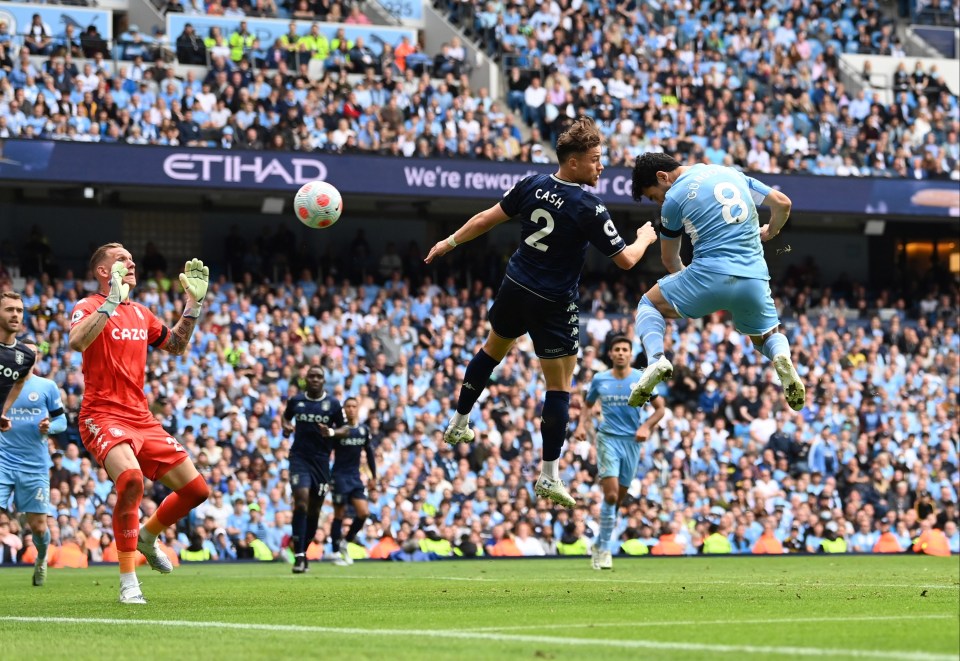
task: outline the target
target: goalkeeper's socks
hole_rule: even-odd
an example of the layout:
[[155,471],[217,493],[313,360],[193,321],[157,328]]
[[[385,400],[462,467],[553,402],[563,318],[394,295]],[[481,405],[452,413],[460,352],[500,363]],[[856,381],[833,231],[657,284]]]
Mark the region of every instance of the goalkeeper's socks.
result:
[[121,587],[132,584],[137,585],[137,580],[135,571],[137,559],[137,552],[118,551],[118,558],[120,567]]

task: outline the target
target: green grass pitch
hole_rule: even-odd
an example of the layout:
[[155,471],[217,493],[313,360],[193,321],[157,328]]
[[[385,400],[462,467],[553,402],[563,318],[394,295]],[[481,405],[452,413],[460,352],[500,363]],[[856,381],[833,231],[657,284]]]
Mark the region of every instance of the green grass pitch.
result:
[[960,564],[957,557],[861,557],[616,559],[613,571],[593,572],[587,558],[556,560],[447,561],[417,564],[364,562],[344,568],[314,563],[307,575],[295,576],[282,564],[183,565],[168,577],[140,569],[147,606],[117,605],[118,579],[116,567],[49,571],[46,587],[32,588],[29,569],[0,569],[0,658],[7,659],[431,659],[625,659],[892,659],[942,661],[960,658]]

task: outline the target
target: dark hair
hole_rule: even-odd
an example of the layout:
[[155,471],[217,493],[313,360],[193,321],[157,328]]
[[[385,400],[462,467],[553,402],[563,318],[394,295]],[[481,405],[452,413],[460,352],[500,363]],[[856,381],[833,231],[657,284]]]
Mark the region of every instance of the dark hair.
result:
[[663,153],[644,153],[636,158],[632,174],[632,196],[635,201],[640,201],[643,197],[642,190],[657,185],[657,179],[656,175],[658,171],[670,172],[682,166],[675,158]]
[[558,162],[562,163],[573,154],[582,154],[602,144],[603,138],[593,119],[587,116],[581,116],[571,125],[569,129],[560,135],[557,141],[556,150]]
[[624,335],[618,334],[611,339],[608,343],[608,352],[612,350],[615,345],[619,343],[625,343],[632,348],[632,344],[631,340]]

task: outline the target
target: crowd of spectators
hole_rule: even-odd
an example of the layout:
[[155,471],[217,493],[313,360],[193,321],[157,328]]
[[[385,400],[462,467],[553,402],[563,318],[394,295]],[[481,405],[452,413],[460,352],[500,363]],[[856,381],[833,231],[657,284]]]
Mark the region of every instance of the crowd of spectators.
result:
[[[361,230],[351,242],[312,262],[285,253],[292,239],[283,228],[251,240],[231,231],[189,353],[181,358],[154,351],[148,356],[146,394],[159,421],[187,448],[214,494],[186,521],[161,536],[170,553],[214,559],[282,557],[290,529],[289,446],[279,422],[286,398],[302,386],[308,365],[324,365],[327,391],[339,399],[355,396],[375,441],[378,480],[367,477],[372,518],[350,550],[357,557],[383,557],[401,547],[410,555],[541,555],[586,553],[598,531],[600,501],[596,446],[576,430],[584,388],[604,364],[606,343],[618,333],[634,338],[631,310],[648,283],[641,278],[589,276],[584,280],[582,346],[572,402],[570,440],[561,459],[561,473],[579,504],[563,511],[533,497],[541,441],[538,408],[545,389],[530,342],[524,337],[496,370],[472,417],[477,442],[450,447],[441,440],[467,359],[481,346],[497,273],[477,263],[469,284],[459,272],[425,271],[415,244],[402,253],[392,244],[375,256]],[[884,549],[908,550],[916,536],[942,529],[953,552],[960,551],[957,520],[960,371],[956,280],[936,277],[917,291],[875,291],[847,281],[823,283],[810,263],[786,273],[775,293],[798,368],[807,385],[808,405],[798,414],[786,407],[770,366],[720,314],[699,322],[667,321],[666,348],[676,369],[672,380],[662,391],[669,411],[646,444],[615,533],[631,553],[695,553],[715,550],[715,540],[728,540],[736,554],[781,548],[786,552],[815,552],[844,543],[849,551],[871,552],[883,534]],[[103,469],[91,463],[80,442],[77,421],[83,386],[79,356],[64,341],[72,306],[96,287],[95,280],[65,271],[28,277],[22,288],[29,332],[40,338],[39,372],[62,387],[69,422],[67,431],[51,440],[53,545],[63,550],[64,563],[113,558],[110,517],[115,495]],[[172,325],[181,305],[164,256],[151,245],[139,259],[136,297]],[[0,558],[32,558],[29,534],[20,535],[17,520],[0,517]],[[309,554],[321,558],[331,516],[328,504]],[[148,516],[165,493],[160,484],[148,484],[143,509]],[[0,282],[9,287],[6,268],[0,268]]]
[[[800,0],[784,5],[746,1],[725,10],[695,1],[646,4],[560,1],[540,3],[451,2],[451,18],[471,28],[505,64],[506,96],[471,84],[465,47],[455,38],[431,55],[416,40],[372,45],[324,33],[317,28],[262,45],[245,27],[240,15],[231,34],[198,34],[192,26],[169,38],[181,62],[207,66],[205,74],[180,76],[162,59],[152,62],[153,51],[136,29],[123,36],[125,60],[114,61],[77,43],[66,49],[50,40],[51,58],[38,67],[0,31],[0,137],[46,138],[102,142],[359,153],[532,162],[547,162],[544,150],[578,113],[594,116],[607,138],[606,165],[628,165],[641,152],[665,150],[686,162],[724,163],[755,172],[960,179],[960,109],[955,89],[930,62],[898,73],[891,82],[892,103],[871,91],[849,91],[841,81],[838,58],[845,52],[902,55],[891,19],[885,18],[873,0],[840,3]],[[363,22],[355,6],[343,22]],[[310,73],[310,60],[322,61],[319,75]],[[97,59],[76,62],[77,50]]]
[[451,19],[466,26],[504,62],[509,81],[508,105],[550,139],[562,131],[578,113],[586,112],[597,118],[608,139],[609,164],[628,164],[643,151],[662,150],[699,162],[721,163],[756,172],[798,172],[845,176],[890,176],[916,178],[960,178],[960,130],[956,83],[951,90],[934,64],[921,65],[890,82],[893,102],[869,89],[869,69],[863,73],[867,91],[849,91],[841,81],[839,58],[844,53],[903,56],[892,19],[884,17],[877,2],[828,3],[806,0],[784,3],[741,2],[723,9],[707,3],[671,1],[662,3],[560,2],[502,4],[498,2],[449,2]]

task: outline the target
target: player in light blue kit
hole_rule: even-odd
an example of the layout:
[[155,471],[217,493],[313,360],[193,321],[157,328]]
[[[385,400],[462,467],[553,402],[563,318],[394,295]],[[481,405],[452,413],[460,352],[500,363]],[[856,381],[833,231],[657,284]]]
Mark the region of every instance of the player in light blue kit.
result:
[[[793,365],[787,337],[779,331],[779,318],[770,292],[768,271],[761,243],[776,237],[790,216],[791,202],[787,196],[729,167],[699,164],[685,167],[665,153],[646,153],[637,158],[632,172],[633,196],[638,202],[644,196],[661,205],[661,253],[663,264],[671,274],[664,277],[642,298],[637,310],[636,327],[647,357],[652,361],[631,392],[630,406],[640,406],[648,400],[659,382],[672,376],[672,365],[663,354],[664,318],[700,318],[718,310],[729,310],[739,332],[749,335],[756,348],[772,361],[783,387],[787,403],[796,411],[803,410],[805,399],[805,388]],[[681,236],[685,232],[690,236],[694,250],[693,261],[685,268],[680,259]],[[757,204],[771,207],[769,224],[760,227]]]
[[[32,374],[27,377],[22,390],[6,413],[12,424],[7,431],[0,433],[0,509],[7,509],[13,496],[17,512],[26,514],[26,521],[31,530],[37,554],[32,582],[34,586],[42,586],[45,582],[47,566],[47,551],[50,540],[50,533],[47,525],[50,485],[49,474],[50,456],[46,440],[47,435],[66,431],[67,423],[59,388],[53,381]],[[24,340],[23,343],[36,353],[34,340]]]
[[646,441],[665,413],[663,399],[658,396],[652,399],[653,410],[627,405],[632,386],[642,375],[643,371],[631,368],[632,346],[630,340],[623,336],[617,336],[611,342],[609,352],[612,368],[596,375],[591,382],[585,397],[587,406],[583,407],[574,437],[579,440],[585,439],[591,426],[596,401],[600,401],[602,420],[597,431],[599,473],[604,499],[601,509],[599,537],[593,548],[592,565],[594,569],[612,569],[611,536],[616,523],[617,512],[638,469],[641,444]]

